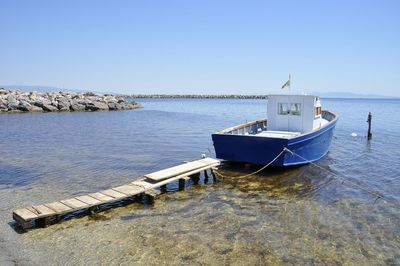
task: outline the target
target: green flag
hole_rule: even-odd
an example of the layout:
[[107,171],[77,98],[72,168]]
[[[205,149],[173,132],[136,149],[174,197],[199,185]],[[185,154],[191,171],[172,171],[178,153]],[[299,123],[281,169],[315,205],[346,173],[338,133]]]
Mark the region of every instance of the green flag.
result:
[[290,87],[291,78],[289,74],[289,80],[282,85],[281,89],[284,89],[286,87]]

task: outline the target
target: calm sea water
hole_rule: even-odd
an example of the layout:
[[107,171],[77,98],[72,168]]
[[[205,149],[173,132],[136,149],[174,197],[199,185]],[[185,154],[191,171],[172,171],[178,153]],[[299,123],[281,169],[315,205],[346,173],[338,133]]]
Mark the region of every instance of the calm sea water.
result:
[[[108,210],[95,215],[70,219],[44,229],[37,229],[22,233],[14,230],[11,214],[13,209],[93,192],[138,179],[144,174],[188,160],[199,158],[202,153],[212,154],[211,132],[266,116],[266,100],[160,100],[140,99],[143,109],[130,111],[86,113],[0,114],[0,263],[68,265],[84,264],[121,265],[144,264],[148,265],[171,264],[232,264],[236,265],[295,264],[323,264],[400,265],[400,100],[359,100],[323,99],[323,107],[340,115],[330,153],[317,164],[332,171],[335,175],[312,165],[288,169],[267,169],[255,176],[239,179],[234,177],[257,170],[257,166],[227,165],[223,172],[231,177],[204,184],[203,176],[200,184],[178,193],[173,185],[169,193],[159,196],[153,205],[136,203]],[[373,113],[373,140],[366,141],[368,111]],[[359,187],[384,196],[386,201],[364,191]]]

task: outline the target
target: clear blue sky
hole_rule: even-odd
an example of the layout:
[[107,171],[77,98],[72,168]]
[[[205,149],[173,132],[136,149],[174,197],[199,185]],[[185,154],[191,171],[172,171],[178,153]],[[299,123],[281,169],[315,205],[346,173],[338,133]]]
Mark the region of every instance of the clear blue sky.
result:
[[296,1],[221,1],[217,0],[209,1],[71,1],[13,1],[1,0],[0,5],[0,85],[45,85],[69,88],[77,88],[126,93],[217,93],[265,94],[277,92],[291,72],[293,79],[293,89],[300,91],[343,91],[356,93],[400,96],[400,0]]

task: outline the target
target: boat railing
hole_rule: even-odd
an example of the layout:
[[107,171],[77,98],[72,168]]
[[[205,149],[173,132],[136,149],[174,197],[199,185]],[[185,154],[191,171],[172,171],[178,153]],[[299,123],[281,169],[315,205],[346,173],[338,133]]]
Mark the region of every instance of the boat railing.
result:
[[221,134],[242,135],[246,135],[255,134],[259,132],[267,130],[267,119],[265,118],[266,119],[262,119],[245,123],[241,124],[237,126],[233,127],[220,131],[217,132],[217,134]]

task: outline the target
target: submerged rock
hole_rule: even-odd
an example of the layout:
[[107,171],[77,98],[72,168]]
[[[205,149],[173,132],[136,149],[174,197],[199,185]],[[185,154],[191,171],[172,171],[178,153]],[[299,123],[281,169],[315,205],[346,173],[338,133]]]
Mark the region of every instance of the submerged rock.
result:
[[31,92],[25,92],[13,90],[0,89],[0,112],[40,112],[73,111],[95,111],[118,110],[124,110],[135,109],[141,107],[135,102],[130,102],[119,96],[108,94],[104,95],[90,92],[85,93],[65,92],[49,92],[45,93]]

